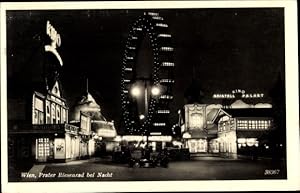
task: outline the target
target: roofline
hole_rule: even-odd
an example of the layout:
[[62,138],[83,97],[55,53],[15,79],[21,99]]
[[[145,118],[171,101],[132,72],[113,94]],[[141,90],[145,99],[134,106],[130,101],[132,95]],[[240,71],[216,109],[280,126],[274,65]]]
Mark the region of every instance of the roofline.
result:
[[47,97],[43,94],[37,91],[33,91],[33,95],[34,94],[44,99]]
[[221,108],[220,108],[214,117],[212,121],[213,124],[221,111],[227,115],[227,116],[232,117],[232,116],[225,111]]

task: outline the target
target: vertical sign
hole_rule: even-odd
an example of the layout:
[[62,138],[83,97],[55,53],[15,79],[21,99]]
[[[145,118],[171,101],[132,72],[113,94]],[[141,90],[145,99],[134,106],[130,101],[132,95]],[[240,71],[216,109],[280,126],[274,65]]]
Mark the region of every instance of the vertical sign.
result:
[[51,44],[45,46],[45,51],[47,52],[51,52],[55,55],[59,62],[62,67],[63,63],[63,62],[56,48],[61,46],[61,39],[60,35],[56,30],[50,23],[51,22],[47,21],[46,26],[46,34],[50,37],[51,41]]
[[80,128],[83,133],[88,134],[90,133],[90,127],[91,123],[90,122],[90,117],[83,114],[81,114],[80,117]]

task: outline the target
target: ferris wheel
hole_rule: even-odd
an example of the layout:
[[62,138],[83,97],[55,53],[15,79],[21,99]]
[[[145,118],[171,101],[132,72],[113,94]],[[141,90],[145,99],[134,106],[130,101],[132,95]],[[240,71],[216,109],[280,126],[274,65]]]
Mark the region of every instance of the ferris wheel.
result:
[[[122,113],[123,116],[122,121],[124,127],[127,134],[131,134],[144,135],[150,132],[159,132],[162,134],[166,134],[170,128],[169,120],[168,118],[170,114],[169,103],[173,100],[172,89],[174,82],[174,49],[172,46],[172,36],[168,32],[168,24],[165,23],[164,18],[157,13],[151,12],[145,12],[143,16],[139,17],[132,25],[128,36],[125,49],[122,63],[121,80],[121,91]],[[139,114],[136,102],[134,99],[133,95],[138,94],[138,90],[135,90],[134,86],[138,79],[140,80],[137,69],[137,58],[142,42],[146,38],[148,38],[152,52],[151,77],[147,79],[147,87],[152,87],[150,94],[145,94],[145,110],[146,116]],[[139,120],[143,118],[143,122]]]

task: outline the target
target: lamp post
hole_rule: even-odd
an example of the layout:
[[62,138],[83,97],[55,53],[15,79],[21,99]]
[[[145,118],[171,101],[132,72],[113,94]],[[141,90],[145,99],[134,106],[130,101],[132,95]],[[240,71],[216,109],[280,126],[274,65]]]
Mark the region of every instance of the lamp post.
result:
[[[135,82],[142,81],[144,82],[143,86],[137,84],[132,86],[130,93],[134,98],[138,98],[142,96],[142,92],[144,91],[144,114],[140,114],[139,117],[140,120],[144,120],[148,114],[148,89],[151,88],[151,96],[152,96],[156,97],[160,95],[161,91],[160,87],[157,85],[152,85],[150,81],[150,79],[144,78],[140,78]],[[149,129],[148,127],[146,133],[147,137],[146,146],[148,149],[149,138],[148,140],[149,134]],[[150,85],[147,83],[150,82]]]

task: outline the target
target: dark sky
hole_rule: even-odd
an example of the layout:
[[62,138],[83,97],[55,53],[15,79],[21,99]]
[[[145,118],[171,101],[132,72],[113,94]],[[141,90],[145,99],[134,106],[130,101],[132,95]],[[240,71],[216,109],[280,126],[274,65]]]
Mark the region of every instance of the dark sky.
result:
[[[174,111],[182,107],[184,103],[184,91],[190,86],[193,76],[197,79],[204,93],[206,102],[212,102],[212,94],[216,92],[223,92],[230,93],[232,89],[241,88],[249,92],[260,92],[265,93],[267,101],[269,90],[274,86],[279,73],[284,81],[284,24],[283,9],[277,8],[252,8],[218,9],[184,9],[156,10],[169,26],[169,32],[172,36],[175,50],[174,59],[176,67],[175,72],[174,100],[171,107]],[[45,34],[47,19],[61,35],[62,43],[58,50],[64,62],[61,75],[66,97],[69,102],[69,106],[73,105],[75,100],[85,91],[87,76],[89,80],[89,90],[101,106],[103,114],[109,119],[119,120],[120,114],[120,72],[125,43],[129,32],[130,26],[145,10],[63,10],[59,11],[7,11],[7,65],[9,81],[33,79],[41,74],[42,69],[40,59],[44,43],[42,38]]]

